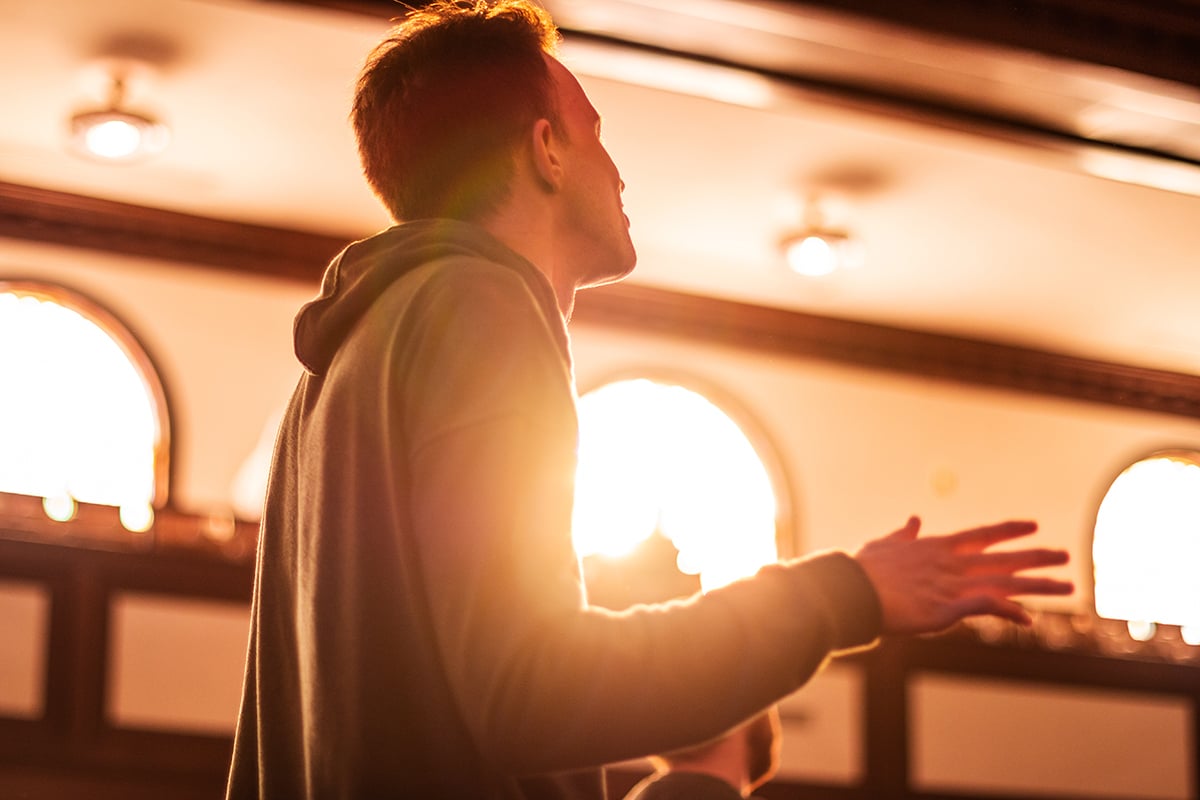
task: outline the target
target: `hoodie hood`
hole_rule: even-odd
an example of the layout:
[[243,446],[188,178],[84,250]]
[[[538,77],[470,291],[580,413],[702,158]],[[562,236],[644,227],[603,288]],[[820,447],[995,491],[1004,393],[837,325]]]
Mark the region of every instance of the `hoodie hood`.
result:
[[568,343],[554,292],[545,276],[531,263],[477,226],[456,220],[430,219],[400,224],[371,237],[351,244],[335,257],[325,271],[319,295],[301,308],[294,322],[294,343],[297,357],[308,372],[317,375],[324,374],[347,335],[387,287],[413,270],[435,260],[451,257],[477,258],[520,273],[548,320],[558,319],[561,324],[549,326],[556,333],[564,358],[568,358]]

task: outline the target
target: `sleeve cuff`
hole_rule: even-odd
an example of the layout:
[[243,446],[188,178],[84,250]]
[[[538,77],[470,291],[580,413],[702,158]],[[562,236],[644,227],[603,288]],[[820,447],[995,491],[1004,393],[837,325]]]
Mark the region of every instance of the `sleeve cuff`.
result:
[[870,644],[880,636],[882,631],[882,612],[878,596],[869,578],[855,559],[843,552],[830,551],[805,558],[803,568],[821,596],[827,602],[834,625],[833,648],[837,650],[859,647]]

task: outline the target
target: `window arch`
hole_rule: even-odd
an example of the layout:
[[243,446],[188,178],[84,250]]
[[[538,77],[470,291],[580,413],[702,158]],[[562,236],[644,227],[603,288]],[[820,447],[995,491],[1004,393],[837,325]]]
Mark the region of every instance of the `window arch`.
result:
[[154,509],[166,504],[170,429],[164,390],[147,354],[127,328],[102,307],[83,296],[60,286],[32,281],[0,280],[0,340],[15,344],[0,349],[0,377],[12,390],[0,393],[0,491],[43,497],[47,514],[62,521],[73,517],[76,501],[119,507],[122,524],[131,531],[147,530],[152,523]]
[[1096,613],[1104,618],[1127,620],[1134,638],[1145,639],[1153,636],[1155,624],[1180,625],[1185,642],[1200,644],[1200,583],[1195,579],[1200,566],[1200,452],[1181,450],[1159,451],[1130,465],[1112,482],[1098,510],[1093,541],[1094,592]]
[[[783,504],[768,464],[740,425],[705,394],[676,382],[639,377],[612,381],[582,395],[579,402],[580,440],[573,533],[576,550],[584,562],[591,595],[598,568],[615,559],[644,557],[669,550],[680,573],[691,577],[691,583],[676,576],[668,589],[662,582],[672,580],[643,568],[636,579],[656,584],[625,591],[619,602],[600,603],[618,607],[645,600],[662,600],[700,588],[708,590],[749,574],[793,550],[780,536]],[[640,568],[628,564],[608,570],[630,573]]]

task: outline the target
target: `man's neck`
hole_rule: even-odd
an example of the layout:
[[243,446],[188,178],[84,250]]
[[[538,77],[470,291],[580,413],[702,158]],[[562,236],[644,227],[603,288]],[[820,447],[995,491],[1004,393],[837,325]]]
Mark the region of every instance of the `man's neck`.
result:
[[546,277],[554,292],[560,312],[567,321],[571,318],[577,287],[575,279],[563,266],[558,252],[556,239],[550,225],[552,218],[544,209],[529,209],[522,203],[510,202],[479,224],[498,240],[529,261]]

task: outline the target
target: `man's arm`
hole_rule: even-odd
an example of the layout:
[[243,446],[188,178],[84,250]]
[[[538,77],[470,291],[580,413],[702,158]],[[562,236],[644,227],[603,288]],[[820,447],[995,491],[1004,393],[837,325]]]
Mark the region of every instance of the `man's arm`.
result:
[[[574,441],[573,413],[565,369],[523,290],[501,273],[473,274],[445,298],[428,291],[430,325],[406,378],[423,389],[420,400],[407,403],[407,443],[413,477],[412,540],[440,657],[463,720],[491,764],[516,773],[569,769],[678,747],[718,734],[802,685],[833,651],[868,644],[883,630],[932,630],[976,609],[979,579],[961,582],[972,554],[1015,533],[973,544],[950,537],[917,539],[915,524],[867,546],[856,560],[843,553],[828,553],[766,567],[758,575],[685,602],[636,608],[620,614],[585,608],[569,534]],[[943,571],[920,568],[917,562],[945,551]],[[928,601],[908,610],[904,598],[924,592]],[[886,602],[889,624],[882,629],[877,594]],[[999,554],[985,554],[991,570]]]

